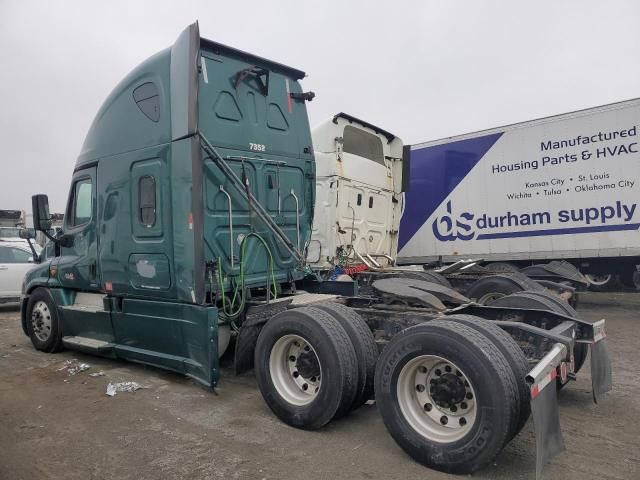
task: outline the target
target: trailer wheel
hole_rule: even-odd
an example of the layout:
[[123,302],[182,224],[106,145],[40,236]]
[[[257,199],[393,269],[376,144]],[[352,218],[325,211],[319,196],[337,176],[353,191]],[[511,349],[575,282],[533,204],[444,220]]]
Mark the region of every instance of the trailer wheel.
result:
[[518,395],[519,415],[512,418],[512,428],[509,436],[509,440],[516,436],[525,424],[529,417],[531,412],[530,399],[530,388],[526,381],[526,377],[530,369],[528,361],[524,353],[515,340],[504,330],[489,320],[485,320],[476,316],[460,314],[446,316],[446,319],[464,324],[480,332],[493,341],[493,342],[507,360],[512,370],[518,389]]
[[335,417],[346,413],[350,408],[356,393],[358,373],[355,351],[346,332],[337,320],[322,310],[310,306],[285,311],[272,317],[262,329],[258,338],[255,351],[255,365],[258,386],[266,403],[276,416],[289,425],[305,429],[319,429]]
[[44,352],[51,353],[57,352],[62,350],[62,338],[59,319],[55,304],[48,290],[44,288],[37,288],[30,296],[28,302],[26,312],[26,324],[28,333],[32,343],[36,349]]
[[330,314],[339,322],[346,332],[353,344],[358,363],[358,372],[357,391],[350,409],[355,409],[361,406],[368,400],[373,398],[374,394],[374,379],[376,362],[378,355],[378,348],[373,335],[363,318],[354,310],[344,305],[333,302],[322,302],[313,305],[314,308],[318,308]]
[[[506,307],[523,308],[540,309],[547,310],[575,318],[579,317],[576,311],[571,305],[554,295],[546,292],[537,292],[523,291],[495,301],[492,305]],[[578,373],[584,364],[588,353],[588,348],[586,344],[580,343],[574,344],[574,372]],[[563,388],[566,384],[563,385],[559,377],[556,383],[558,389]]]
[[585,276],[589,282],[589,289],[593,291],[606,291],[613,286],[615,282],[615,278],[613,274],[608,274],[586,273]]
[[415,460],[431,468],[450,473],[472,473],[493,460],[508,439],[512,416],[517,413],[518,392],[513,373],[505,357],[486,335],[466,325],[449,320],[417,325],[404,330],[393,338],[383,351],[377,365],[375,386],[377,403],[386,427],[398,445]]
[[524,290],[523,288],[515,282],[510,279],[503,276],[496,275],[482,278],[472,284],[465,294],[468,298],[475,299],[477,303],[484,305],[489,304],[498,299],[516,292]]

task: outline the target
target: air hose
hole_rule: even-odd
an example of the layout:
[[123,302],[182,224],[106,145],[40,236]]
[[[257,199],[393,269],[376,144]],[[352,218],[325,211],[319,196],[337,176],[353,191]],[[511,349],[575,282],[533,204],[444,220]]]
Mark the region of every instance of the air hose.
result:
[[272,253],[267,243],[261,235],[252,232],[246,235],[241,242],[240,251],[240,272],[238,280],[234,282],[235,284],[233,291],[233,295],[229,303],[227,303],[227,298],[224,291],[224,279],[221,267],[221,258],[218,256],[217,269],[217,278],[219,291],[222,297],[222,316],[226,319],[233,319],[240,315],[244,309],[246,301],[245,274],[246,257],[245,252],[246,246],[250,238],[256,238],[264,247],[268,255],[269,260],[270,280],[268,287],[273,298],[277,298],[277,286],[275,278],[274,262]]

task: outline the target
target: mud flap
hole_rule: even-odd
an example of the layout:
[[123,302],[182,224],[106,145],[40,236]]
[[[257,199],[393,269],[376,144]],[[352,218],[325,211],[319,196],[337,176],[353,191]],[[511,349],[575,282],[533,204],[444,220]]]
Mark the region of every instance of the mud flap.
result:
[[[556,384],[554,380],[549,382],[533,399],[533,388],[531,406],[536,438],[536,479],[539,480],[542,476],[542,471],[547,462],[557,454],[565,450],[565,445],[560,426]],[[554,374],[552,380],[556,379]]]
[[612,389],[612,371],[608,351],[605,340],[603,339],[591,345],[591,373],[593,398],[595,403],[599,403],[605,393]]
[[552,457],[566,449],[560,426],[556,384],[558,367],[563,367],[563,362],[567,351],[566,346],[557,343],[552,348],[527,376],[527,381],[530,385],[531,399],[531,407],[536,437],[536,479],[540,480],[543,468]]

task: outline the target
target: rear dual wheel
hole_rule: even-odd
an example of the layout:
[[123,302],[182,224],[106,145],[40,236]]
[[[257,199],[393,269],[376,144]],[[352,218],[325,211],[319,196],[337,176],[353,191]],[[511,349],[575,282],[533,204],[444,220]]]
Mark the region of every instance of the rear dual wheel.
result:
[[517,435],[525,424],[529,417],[531,412],[530,399],[530,388],[526,381],[526,377],[530,369],[528,361],[524,353],[515,340],[504,330],[489,320],[482,319],[471,315],[455,314],[446,317],[448,321],[453,321],[461,323],[468,326],[485,335],[500,351],[504,356],[511,368],[513,376],[518,388],[518,414],[513,417],[509,437],[510,440]]
[[376,355],[369,340],[375,346],[372,335],[361,318],[347,307],[322,304],[318,307],[302,307],[283,312],[271,318],[263,328],[258,338],[255,351],[255,362],[258,385],[265,401],[271,410],[284,422],[294,427],[306,429],[319,429],[333,419],[343,416],[366,401],[371,396],[373,375]]
[[326,312],[339,322],[347,334],[353,346],[356,356],[358,368],[357,391],[350,409],[355,409],[361,406],[367,401],[374,398],[374,379],[376,362],[378,355],[378,347],[371,331],[362,317],[355,311],[347,306],[333,302],[323,302],[313,305],[313,308],[317,308]]
[[375,382],[376,400],[385,425],[396,442],[415,460],[431,468],[452,473],[471,473],[489,463],[499,452],[510,438],[513,428],[513,419],[519,416],[518,386],[508,361],[489,337],[474,328],[454,321],[442,320],[427,323],[408,328],[394,337],[383,351],[377,365]]

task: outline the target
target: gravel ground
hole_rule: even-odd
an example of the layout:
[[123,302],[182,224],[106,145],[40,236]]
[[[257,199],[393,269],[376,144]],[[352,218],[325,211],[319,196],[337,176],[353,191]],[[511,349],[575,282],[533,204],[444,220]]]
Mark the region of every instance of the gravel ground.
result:
[[[226,369],[216,396],[186,378],[152,368],[69,352],[50,355],[35,351],[20,329],[17,310],[0,306],[0,480],[43,479],[245,479],[435,479],[458,478],[421,467],[404,454],[386,432],[375,406],[367,406],[317,432],[298,431],[279,422],[264,405],[251,373],[237,377]],[[552,460],[545,472],[546,479],[640,479],[640,376],[637,353],[640,342],[640,294],[588,294],[581,303],[580,314],[589,319],[607,318],[609,347],[614,368],[614,389],[602,405],[592,404],[588,361],[580,378],[562,391],[559,398],[561,421],[568,451]],[[535,479],[534,437],[531,421],[501,453],[494,464],[472,476],[478,479]],[[147,387],[134,393],[122,392],[113,397],[104,395],[109,381],[135,381]],[[63,369],[65,361],[74,358],[90,364],[90,368],[70,377]],[[103,376],[89,376],[102,370]]]

